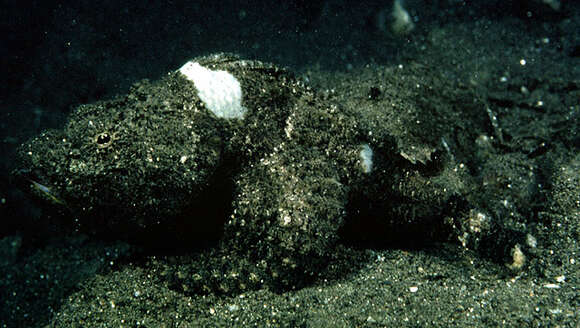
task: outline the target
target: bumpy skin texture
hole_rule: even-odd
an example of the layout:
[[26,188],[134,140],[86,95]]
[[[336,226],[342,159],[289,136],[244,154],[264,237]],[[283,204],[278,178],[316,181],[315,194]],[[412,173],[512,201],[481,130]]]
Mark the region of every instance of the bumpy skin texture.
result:
[[[380,238],[406,238],[414,231],[428,231],[444,235],[440,222],[461,190],[444,182],[459,175],[445,166],[427,174],[399,155],[395,141],[388,137],[372,141],[364,139],[368,131],[360,132],[357,113],[329,102],[284,70],[269,64],[219,54],[195,59],[202,67],[230,72],[240,82],[243,93],[242,104],[247,110],[243,118],[217,118],[199,99],[195,85],[178,72],[172,72],[158,82],[140,81],[125,95],[112,100],[77,107],[62,131],[48,131],[23,145],[20,151],[21,168],[15,172],[34,193],[64,208],[74,220],[74,227],[88,233],[113,238],[125,238],[160,247],[170,245],[176,240],[182,243],[219,239],[219,245],[172,266],[162,265],[173,286],[196,292],[217,290],[228,292],[258,286],[281,288],[295,287],[326,266],[336,249],[340,229],[359,234],[366,228]],[[362,145],[369,143],[374,152],[372,172],[365,172],[360,156]],[[374,135],[385,135],[383,130]]]

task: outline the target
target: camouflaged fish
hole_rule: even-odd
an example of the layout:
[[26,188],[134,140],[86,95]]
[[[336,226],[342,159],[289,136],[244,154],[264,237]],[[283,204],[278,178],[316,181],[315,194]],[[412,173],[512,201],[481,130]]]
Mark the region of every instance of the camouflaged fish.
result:
[[[341,233],[396,240],[406,238],[416,233],[444,235],[443,215],[461,192],[451,186],[441,187],[442,181],[424,174],[398,150],[393,138],[369,138],[386,134],[375,131],[361,131],[358,112],[327,100],[284,69],[263,62],[244,60],[232,55],[219,54],[193,59],[156,82],[142,81],[135,84],[127,94],[108,100],[80,106],[72,112],[64,129],[45,132],[20,147],[19,168],[14,172],[32,193],[66,212],[73,227],[93,235],[133,240],[159,247],[167,245],[216,239],[220,242],[206,257],[175,274],[186,287],[212,278],[222,290],[244,289],[251,285],[295,286],[298,277],[313,275],[327,264]],[[218,271],[234,273],[220,278],[214,274],[202,277],[197,270],[211,261]],[[439,174],[458,175],[450,169],[442,168]]]

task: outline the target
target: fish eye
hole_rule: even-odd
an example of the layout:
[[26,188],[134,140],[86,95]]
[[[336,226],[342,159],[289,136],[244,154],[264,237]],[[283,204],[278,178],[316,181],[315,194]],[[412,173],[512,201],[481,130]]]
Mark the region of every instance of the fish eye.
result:
[[111,144],[113,140],[112,136],[108,133],[107,132],[103,132],[103,133],[96,135],[94,140],[98,147],[101,148],[105,148],[111,145]]

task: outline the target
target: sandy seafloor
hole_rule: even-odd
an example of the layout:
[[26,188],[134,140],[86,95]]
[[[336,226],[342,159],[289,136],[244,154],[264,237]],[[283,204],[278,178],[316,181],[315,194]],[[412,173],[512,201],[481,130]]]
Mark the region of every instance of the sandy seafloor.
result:
[[[0,109],[0,327],[396,327],[579,327],[580,317],[580,161],[578,127],[580,112],[580,6],[573,1],[563,1],[558,11],[541,1],[408,1],[405,5],[414,21],[415,29],[407,35],[395,35],[376,26],[377,13],[392,5],[388,2],[337,1],[238,4],[234,1],[179,1],[152,3],[137,1],[2,2],[0,11],[2,64]],[[492,122],[484,107],[478,120],[488,121],[488,135],[504,139],[484,169],[519,182],[528,172],[520,167],[533,165],[534,181],[513,184],[534,196],[519,204],[513,226],[532,236],[536,243],[521,270],[511,270],[504,264],[453,242],[433,242],[418,248],[372,245],[348,245],[353,250],[335,257],[357,269],[349,273],[333,272],[303,289],[278,294],[263,289],[232,296],[184,295],[168,288],[147,264],[153,256],[121,241],[102,241],[81,235],[66,235],[43,221],[43,212],[10,184],[9,173],[16,146],[45,128],[62,126],[70,107],[125,92],[132,83],[143,78],[156,79],[194,56],[223,51],[286,66],[320,90],[335,89],[336,99],[347,104],[373,87],[384,88],[381,79],[388,73],[390,83],[397,83],[397,70],[425,74],[414,78],[433,82],[422,94],[424,100],[455,97],[467,90],[491,105],[498,122]],[[440,115],[453,115],[455,109],[439,108]],[[484,193],[491,203],[503,201]]]

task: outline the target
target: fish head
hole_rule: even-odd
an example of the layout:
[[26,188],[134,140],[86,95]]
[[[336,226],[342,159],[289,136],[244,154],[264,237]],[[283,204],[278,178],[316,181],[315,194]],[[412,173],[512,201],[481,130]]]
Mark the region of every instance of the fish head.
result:
[[144,81],[135,84],[127,95],[110,100],[79,106],[71,113],[63,129],[46,131],[20,146],[14,176],[24,190],[47,205],[66,209],[78,224],[77,228],[88,232],[120,235],[137,233],[144,229],[156,229],[170,223],[177,216],[194,207],[207,193],[210,186],[220,179],[218,171],[222,163],[223,136],[219,120],[201,105],[196,93],[185,79],[170,76],[155,83]]

